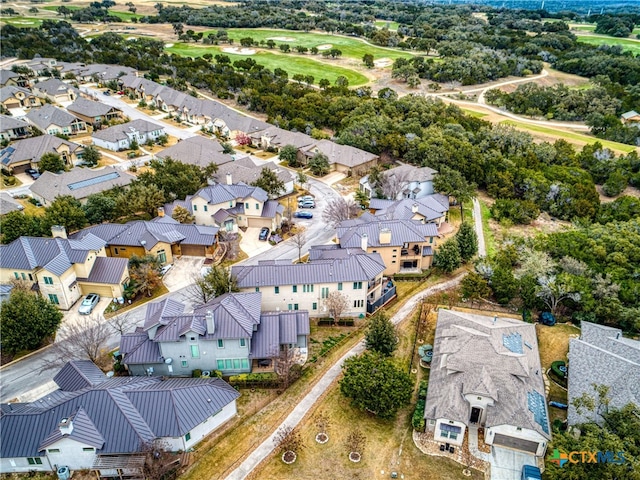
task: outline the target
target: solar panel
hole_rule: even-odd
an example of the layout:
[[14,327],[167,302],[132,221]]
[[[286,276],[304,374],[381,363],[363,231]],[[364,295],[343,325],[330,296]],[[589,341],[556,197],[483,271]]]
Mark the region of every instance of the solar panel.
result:
[[548,421],[547,412],[545,404],[545,397],[536,391],[531,391],[533,392],[528,392],[528,409],[533,413],[535,422],[539,424],[542,428],[545,433],[549,433]]
[[101,183],[121,177],[118,172],[112,172],[110,173],[96,177],[69,184],[68,187],[71,191],[83,188],[93,185]]
[[503,334],[503,345],[509,350],[514,353],[523,354],[522,337],[518,332],[509,335]]

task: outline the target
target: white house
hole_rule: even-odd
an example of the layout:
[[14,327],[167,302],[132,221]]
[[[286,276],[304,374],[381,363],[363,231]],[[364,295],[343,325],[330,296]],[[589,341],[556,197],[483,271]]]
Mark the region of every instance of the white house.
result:
[[154,142],[165,133],[164,127],[157,124],[140,119],[137,119],[130,122],[113,126],[109,128],[97,131],[92,134],[93,143],[97,146],[113,151],[117,151],[129,149],[134,141],[141,145],[150,140]]
[[373,186],[369,182],[369,175],[362,177],[359,182],[359,189],[367,194],[369,198],[373,197],[378,189],[382,194],[382,198],[393,200],[412,199],[417,199],[434,193],[433,180],[438,171],[427,167],[418,167],[410,165],[400,165],[400,166],[387,170],[381,173],[380,185]]

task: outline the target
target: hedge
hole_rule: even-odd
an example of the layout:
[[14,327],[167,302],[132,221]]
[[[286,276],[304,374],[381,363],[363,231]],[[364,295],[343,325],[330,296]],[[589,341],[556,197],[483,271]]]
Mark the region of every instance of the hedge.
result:
[[561,385],[565,387],[567,386],[567,373],[560,370],[560,367],[566,367],[566,363],[561,360],[552,362],[551,367],[551,371],[554,376],[556,381]]
[[229,377],[229,385],[245,388],[275,388],[280,386],[280,380],[278,375],[274,372],[268,372],[264,373],[247,373],[235,375]]
[[[336,323],[331,319],[320,319],[317,323],[318,326],[332,326]],[[337,322],[338,327],[339,326],[348,326],[350,327],[355,325],[355,321],[352,319],[348,319],[346,320],[341,320]]]
[[414,429],[422,432],[425,428],[425,421],[424,416],[425,406],[426,400],[421,398],[417,402],[412,418],[412,425]]

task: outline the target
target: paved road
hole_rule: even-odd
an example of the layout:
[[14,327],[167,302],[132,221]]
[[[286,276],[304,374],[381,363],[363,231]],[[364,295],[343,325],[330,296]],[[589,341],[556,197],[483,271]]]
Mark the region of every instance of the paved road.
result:
[[480,205],[479,201],[475,196],[473,199],[473,214],[475,230],[477,235],[478,243],[478,253],[479,257],[486,257],[486,248],[483,228],[482,221],[482,217]]
[[[261,444],[233,471],[227,476],[227,480],[241,480],[245,478],[265,459],[274,451],[275,447],[274,439],[279,428],[286,426],[295,427],[310,410],[321,396],[341,373],[343,364],[346,359],[363,351],[365,347],[363,340],[350,350],[329,369],[303,399],[295,406],[287,417],[272,433],[265,441]],[[409,299],[390,320],[397,325],[408,316],[423,298],[436,293],[450,288],[460,283],[465,274],[461,274],[446,282],[436,285],[418,293]]]

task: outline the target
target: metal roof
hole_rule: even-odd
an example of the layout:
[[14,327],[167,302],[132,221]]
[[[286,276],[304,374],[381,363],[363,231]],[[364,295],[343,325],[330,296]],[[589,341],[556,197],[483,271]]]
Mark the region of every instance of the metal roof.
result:
[[85,281],[91,283],[114,284],[119,284],[123,276],[123,273],[128,269],[128,259],[124,258],[106,257],[97,257],[91,270],[88,278],[78,278],[77,281]]
[[55,428],[51,434],[47,438],[43,440],[38,449],[43,450],[49,446],[64,438],[70,438],[80,443],[91,446],[97,449],[101,449],[106,442],[91,420],[84,409],[81,406],[75,413],[68,417],[68,421],[72,424],[73,428],[70,434],[63,434],[59,428]]
[[[367,245],[371,247],[382,247],[401,246],[407,243],[424,243],[428,237],[438,237],[437,225],[430,223],[425,224],[412,220],[388,220],[376,219],[376,221],[357,224],[355,226],[352,221],[346,226],[339,225],[336,229],[336,233],[341,247],[348,247],[357,248],[361,247],[363,236],[367,234]],[[391,234],[389,243],[380,243],[380,235],[385,229],[390,231]]]
[[88,360],[74,360],[67,363],[53,378],[54,381],[62,391],[75,391],[90,386],[99,384],[105,381],[106,377],[100,369],[92,362]]

